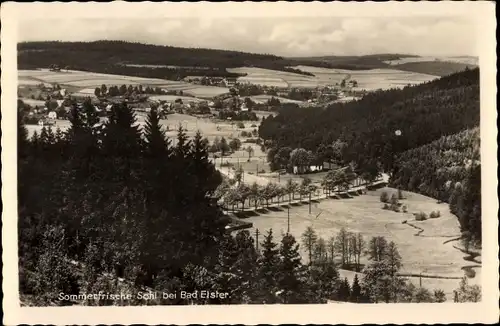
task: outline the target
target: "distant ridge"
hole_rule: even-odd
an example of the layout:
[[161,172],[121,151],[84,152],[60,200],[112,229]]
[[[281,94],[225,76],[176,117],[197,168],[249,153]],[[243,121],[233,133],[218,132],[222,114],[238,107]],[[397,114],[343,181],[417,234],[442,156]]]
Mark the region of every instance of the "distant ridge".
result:
[[[23,42],[18,44],[18,68],[23,69],[46,68],[53,64],[78,70],[156,78],[180,79],[186,76],[199,74],[209,76],[235,77],[235,75],[227,72],[226,68],[247,67],[256,67],[282,71],[286,71],[306,75],[311,74],[288,67],[301,65],[328,68],[359,70],[387,68],[433,74],[432,71],[441,76],[463,70],[464,67],[453,63],[440,62],[439,69],[436,64],[427,64],[417,63],[398,65],[389,65],[386,61],[417,57],[409,54],[377,54],[358,56],[330,56],[286,58],[270,54],[260,54],[229,50],[198,48],[188,48],[146,44],[121,41],[106,41],[102,40],[89,42],[61,42],[57,41],[37,42]],[[204,72],[197,71],[197,67],[205,69]]]

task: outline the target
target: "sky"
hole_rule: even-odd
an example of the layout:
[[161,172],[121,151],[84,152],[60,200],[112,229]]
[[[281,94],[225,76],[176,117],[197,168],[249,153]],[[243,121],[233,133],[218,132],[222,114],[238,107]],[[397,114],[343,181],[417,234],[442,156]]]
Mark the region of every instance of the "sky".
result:
[[56,18],[52,17],[36,17],[28,19],[21,19],[18,26],[18,41],[44,41],[48,40],[71,41],[115,40],[135,41],[150,44],[235,50],[256,53],[266,53],[285,56],[358,55],[382,53],[391,53],[438,56],[478,55],[476,48],[477,31],[475,21],[464,16],[411,16],[343,17],[335,16],[313,17],[287,16],[265,17],[160,17],[122,18],[118,17],[106,18],[66,17],[61,15]]

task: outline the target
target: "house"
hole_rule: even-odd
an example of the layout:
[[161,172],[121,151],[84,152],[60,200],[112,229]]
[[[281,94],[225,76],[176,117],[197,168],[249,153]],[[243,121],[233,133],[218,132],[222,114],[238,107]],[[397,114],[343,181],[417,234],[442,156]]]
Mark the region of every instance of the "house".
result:
[[55,111],[52,111],[48,113],[48,118],[51,119],[57,119],[57,115]]
[[236,82],[236,78],[232,78],[228,77],[229,78],[224,78],[222,81],[223,88],[224,87],[229,87],[227,88],[235,86]]
[[285,97],[288,96],[289,92],[288,90],[280,89],[282,90],[278,90],[276,94],[277,94],[277,96]]
[[53,120],[40,119],[38,122],[38,125],[42,127],[47,126],[55,125],[55,121]]
[[308,166],[293,166],[293,174],[301,174],[313,172],[318,172],[323,171],[323,165],[312,165]]

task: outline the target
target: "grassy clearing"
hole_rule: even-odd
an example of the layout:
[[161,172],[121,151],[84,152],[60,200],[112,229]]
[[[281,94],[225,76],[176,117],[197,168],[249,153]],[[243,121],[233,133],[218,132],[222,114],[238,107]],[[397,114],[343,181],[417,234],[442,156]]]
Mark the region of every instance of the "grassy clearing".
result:
[[162,101],[173,102],[178,99],[180,99],[185,103],[194,102],[198,102],[203,101],[200,99],[195,97],[191,97],[174,95],[152,95],[154,96],[149,96],[149,99],[152,100]]
[[[335,234],[343,227],[352,232],[361,232],[367,241],[374,236],[383,236],[397,244],[402,257],[404,266],[401,272],[411,274],[420,273],[432,275],[460,277],[464,274],[460,268],[468,263],[463,260],[463,254],[452,247],[452,243],[442,245],[449,235],[459,235],[458,223],[456,217],[451,214],[439,203],[442,215],[439,219],[423,221],[420,225],[426,230],[432,230],[433,237],[415,236],[415,229],[401,222],[412,219],[414,210],[435,210],[436,200],[416,194],[408,195],[408,199],[404,200],[405,204],[409,206],[409,213],[398,213],[381,209],[381,204],[379,198],[381,191],[387,191],[391,189],[385,188],[380,190],[367,192],[369,194],[347,199],[334,200],[330,199],[311,204],[311,215],[307,205],[292,207],[290,213],[291,232],[298,240],[308,226],[312,226],[318,234],[326,239]],[[271,228],[278,234],[285,232],[287,227],[287,211],[271,212],[247,219],[262,232]],[[365,256],[361,263],[367,263]]]
[[356,80],[358,84],[357,90],[366,90],[370,91],[380,89],[400,88],[408,85],[409,84],[418,84],[438,78],[433,75],[405,71],[394,69],[381,69],[359,70],[334,69],[303,66],[296,66],[295,68],[315,74],[319,86],[330,84],[340,84],[344,79],[349,80]]
[[186,93],[190,94],[196,97],[205,98],[212,98],[219,95],[229,93],[229,89],[224,87],[209,86],[205,86],[195,85],[197,87],[187,90]]
[[19,70],[18,75],[20,79],[28,79],[30,78],[49,83],[57,83],[63,85],[69,85],[81,87],[96,87],[103,84],[110,85],[120,85],[124,84],[131,85],[139,84],[146,85],[168,85],[172,83],[181,83],[161,79],[136,77],[97,73],[69,70],[68,71],[64,70],[58,72],[50,71],[47,69],[41,69],[39,70]]
[[316,78],[309,76],[288,72],[252,67],[242,67],[238,68],[227,69],[229,72],[247,74],[247,76],[238,78],[238,82],[246,82],[265,86],[286,87],[307,87],[314,88],[318,86]]
[[267,95],[257,95],[255,96],[251,96],[250,98],[255,101],[259,103],[263,103],[266,102],[273,97],[278,99],[282,103],[293,103],[297,104],[304,103],[301,101],[293,100],[277,96]]

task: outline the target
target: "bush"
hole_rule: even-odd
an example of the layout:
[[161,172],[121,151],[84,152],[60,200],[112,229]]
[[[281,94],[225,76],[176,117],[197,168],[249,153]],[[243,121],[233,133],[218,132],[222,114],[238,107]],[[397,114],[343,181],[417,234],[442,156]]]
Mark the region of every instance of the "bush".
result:
[[403,205],[402,208],[403,213],[407,213],[407,206],[405,205]]
[[401,189],[398,189],[398,199],[400,200],[404,199],[404,197],[403,193]]
[[255,128],[258,126],[256,124],[252,124],[251,127],[251,128]]
[[245,128],[245,126],[243,122],[238,122],[237,127],[241,129]]
[[435,211],[437,212],[432,211],[429,216],[431,218],[436,218],[440,217],[440,213],[439,211]]
[[384,204],[383,209],[388,210],[390,207],[388,204]]
[[475,270],[467,268],[465,270],[464,268],[465,275],[469,278],[473,278],[477,275],[476,274]]
[[384,203],[388,203],[389,201],[389,196],[387,192],[385,191],[381,193],[380,197],[380,201]]
[[421,212],[420,213],[416,213],[415,215],[415,219],[418,221],[423,221],[427,219],[427,215],[425,213]]
[[393,206],[392,209],[394,212],[400,212],[400,208],[397,206]]

